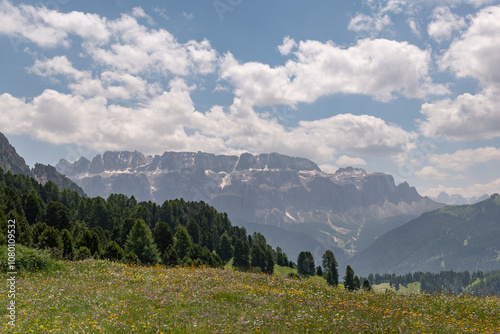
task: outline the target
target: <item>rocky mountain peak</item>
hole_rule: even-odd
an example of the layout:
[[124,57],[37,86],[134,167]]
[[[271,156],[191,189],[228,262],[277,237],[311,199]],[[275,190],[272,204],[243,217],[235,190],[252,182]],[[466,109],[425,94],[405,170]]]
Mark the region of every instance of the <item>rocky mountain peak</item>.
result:
[[0,132],[0,167],[4,169],[4,171],[10,170],[14,174],[20,173],[26,175],[31,175],[30,169],[23,158],[17,154],[15,148],[11,145],[6,137]]
[[277,170],[284,171],[288,170],[295,171],[320,171],[319,167],[313,162],[307,159],[287,156],[276,153],[266,154],[262,154],[255,156],[249,153],[244,153],[240,155],[235,170],[239,171],[248,170]]

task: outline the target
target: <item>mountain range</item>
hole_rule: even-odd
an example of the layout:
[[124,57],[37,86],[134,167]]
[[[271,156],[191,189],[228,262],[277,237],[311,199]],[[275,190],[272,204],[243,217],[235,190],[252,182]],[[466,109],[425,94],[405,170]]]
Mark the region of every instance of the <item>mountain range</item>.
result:
[[449,194],[445,192],[441,192],[437,197],[429,197],[433,200],[437,202],[442,203],[449,205],[457,205],[474,204],[485,200],[489,198],[490,197],[486,194],[485,194],[481,196],[476,196],[468,197],[466,198],[458,194],[453,194],[449,195]]
[[221,212],[227,212],[233,224],[246,227],[249,232],[262,232],[273,246],[280,246],[292,259],[297,257],[300,250],[310,250],[318,260],[326,249],[332,249],[341,263],[351,255],[366,247],[381,235],[423,213],[442,206],[420,195],[406,183],[396,185],[392,176],[380,173],[369,173],[364,170],[351,167],[340,169],[334,174],[325,173],[312,161],[302,158],[291,157],[275,153],[256,155],[245,153],[238,156],[217,155],[200,152],[166,152],[162,155],[146,156],[139,152],[106,152],[90,160],[83,158],[71,163],[63,159],[55,166],[59,172],[68,176],[90,196],[106,197],[113,193],[122,193],[134,197],[140,201],[153,201],[159,203],[169,199],[182,198],[188,201],[205,201]]
[[16,152],[15,148],[11,145],[6,137],[0,132],[0,167],[5,171],[10,171],[14,174],[23,174],[34,178],[39,182],[43,184],[49,181],[53,182],[61,189],[67,189],[77,191],[81,196],[85,195],[84,191],[78,185],[62,174],[57,171],[55,167],[49,165],[45,165],[37,163],[33,169],[28,166],[23,158]]

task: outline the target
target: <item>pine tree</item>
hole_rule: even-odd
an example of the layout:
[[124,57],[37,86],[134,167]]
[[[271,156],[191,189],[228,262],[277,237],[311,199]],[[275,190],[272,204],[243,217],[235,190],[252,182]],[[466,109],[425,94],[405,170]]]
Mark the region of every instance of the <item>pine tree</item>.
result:
[[332,271],[333,270],[329,269],[326,276],[326,280],[329,285],[336,287],[338,285],[335,282]]
[[125,257],[125,253],[121,247],[114,241],[111,241],[105,246],[104,250],[103,255],[104,258],[113,261],[120,261]]
[[246,240],[244,241],[238,238],[239,239],[236,239],[234,247],[233,264],[239,266],[248,267],[249,265],[249,248],[248,243]]
[[321,265],[320,267],[319,265],[316,269],[316,275],[322,277],[323,277],[323,273]]
[[94,231],[85,230],[84,232],[79,235],[77,242],[77,247],[79,248],[83,246],[88,248],[91,253],[91,254],[100,253],[101,249],[101,242],[98,234]]
[[180,225],[177,229],[175,236],[175,242],[174,244],[176,252],[180,260],[181,260],[186,256],[188,255],[192,244],[191,238],[187,231],[184,227]]
[[230,239],[227,233],[228,232],[224,232],[221,237],[220,240],[219,245],[220,243],[219,250],[219,254],[223,262],[225,263],[230,260],[233,256],[233,250]]
[[125,245],[125,252],[127,253],[132,252],[136,254],[141,263],[154,265],[160,262],[160,256],[151,231],[147,224],[142,219],[138,219],[132,228],[127,238]]
[[346,270],[346,274],[344,277],[344,286],[346,290],[352,291],[356,289],[355,281],[355,277],[353,269],[348,265],[347,264]]
[[171,266],[175,266],[179,264],[179,260],[178,255],[173,245],[170,245],[164,253],[162,259],[162,263],[165,265]]
[[255,243],[254,243],[251,248],[250,253],[250,259],[251,267],[255,268],[258,267],[263,271],[265,270],[266,264],[265,253],[261,246],[259,244]]
[[161,254],[165,254],[164,253],[170,245],[172,245],[174,241],[172,232],[169,225],[165,222],[158,222],[154,228],[153,230],[153,234],[155,242]]
[[338,264],[334,255],[332,251],[331,250],[327,250],[322,257],[322,263],[324,271],[328,273],[330,269],[332,273],[332,278],[335,286],[338,285],[339,275],[337,267],[338,267]]
[[315,264],[313,256],[310,252],[301,252],[298,257],[297,264],[298,273],[303,276],[307,277],[315,274]]
[[31,225],[33,225],[38,222],[42,221],[45,214],[44,211],[44,204],[42,200],[35,190],[33,188],[25,199],[24,204],[24,210],[26,218]]
[[69,209],[62,204],[63,203],[57,202],[52,201],[48,203],[46,211],[46,216],[45,220],[49,226],[53,226],[60,230],[65,229],[70,229],[70,224],[72,220],[72,215]]
[[200,239],[200,229],[198,224],[194,218],[191,218],[188,223],[186,227],[186,229],[191,238],[191,239],[194,244],[198,244]]
[[371,289],[370,283],[368,279],[365,279],[363,282],[362,288],[364,289],[362,290],[368,291],[372,290]]
[[61,239],[63,243],[63,258],[70,260],[73,260],[75,255],[75,245],[74,240],[71,234],[68,229],[63,229],[61,232]]
[[48,227],[48,228],[43,231],[39,238],[39,247],[43,249],[46,248],[54,248],[58,249],[62,251],[63,249],[63,243],[59,234],[59,231],[55,228],[51,226]]

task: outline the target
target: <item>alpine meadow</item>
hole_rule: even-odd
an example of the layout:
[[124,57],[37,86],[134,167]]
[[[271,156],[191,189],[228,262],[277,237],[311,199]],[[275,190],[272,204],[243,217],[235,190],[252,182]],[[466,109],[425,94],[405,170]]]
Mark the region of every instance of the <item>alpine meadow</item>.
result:
[[5,333],[424,333],[500,333],[500,10],[500,0],[404,0],[304,1],[222,0],[208,1],[108,0],[0,0],[0,281],[0,332]]

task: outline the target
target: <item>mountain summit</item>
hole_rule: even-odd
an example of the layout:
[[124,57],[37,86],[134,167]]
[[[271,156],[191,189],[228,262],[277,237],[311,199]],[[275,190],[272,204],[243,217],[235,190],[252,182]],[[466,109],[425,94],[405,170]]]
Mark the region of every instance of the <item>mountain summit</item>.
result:
[[377,237],[424,212],[438,207],[436,203],[420,196],[414,188],[405,183],[396,186],[392,176],[380,173],[369,173],[364,170],[350,167],[340,169],[334,174],[325,173],[313,162],[307,159],[287,156],[276,153],[255,155],[245,153],[238,156],[217,155],[200,152],[166,152],[162,155],[148,156],[141,152],[108,152],[94,157],[92,161],[82,158],[72,163],[62,159],[56,166],[57,170],[66,175],[83,188],[88,195],[106,197],[113,193],[122,193],[142,201],[154,201],[158,203],[171,199],[180,198],[190,201],[202,200],[212,205],[219,211],[226,212],[235,224],[245,226],[248,230],[263,232],[271,243],[282,247],[292,258],[297,255],[297,249],[307,249],[315,252],[318,259],[326,248],[336,249],[340,257],[353,253],[367,246]]

